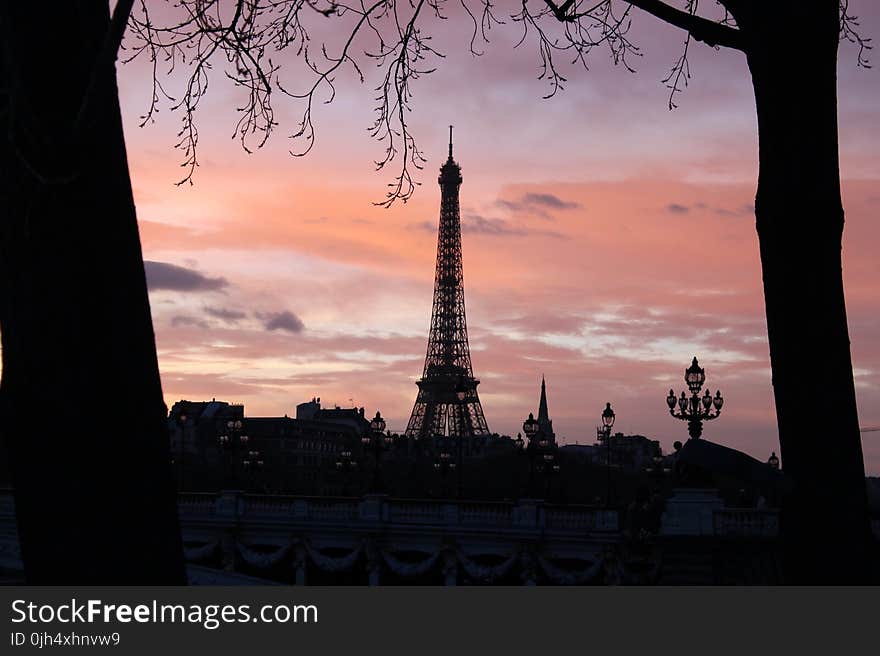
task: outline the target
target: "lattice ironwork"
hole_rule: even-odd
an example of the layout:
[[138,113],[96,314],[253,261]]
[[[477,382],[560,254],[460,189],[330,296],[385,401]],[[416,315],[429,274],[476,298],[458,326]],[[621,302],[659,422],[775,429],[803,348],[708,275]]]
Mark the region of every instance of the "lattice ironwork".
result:
[[474,378],[468,342],[464,296],[459,197],[459,188],[462,182],[461,169],[453,159],[452,144],[452,125],[450,127],[449,157],[440,170],[441,205],[433,303],[427,353],[422,377],[417,383],[419,390],[406,431],[406,436],[420,438],[442,435],[468,437],[488,435],[489,431],[477,392],[478,380]]

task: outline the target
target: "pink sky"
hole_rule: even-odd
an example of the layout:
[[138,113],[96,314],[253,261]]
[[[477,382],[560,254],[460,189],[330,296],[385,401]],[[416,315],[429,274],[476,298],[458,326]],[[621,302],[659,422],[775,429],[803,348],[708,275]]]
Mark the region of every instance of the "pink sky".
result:
[[[166,401],[212,398],[245,403],[248,415],[291,415],[297,403],[309,399],[381,410],[393,430],[405,428],[422,368],[430,313],[439,201],[436,172],[446,155],[446,124],[456,124],[455,154],[464,171],[461,192],[466,299],[473,361],[490,430],[514,435],[537,404],[541,374],[547,377],[550,410],[558,436],[568,443],[592,442],[603,403],[611,401],[618,415],[617,429],[660,439],[665,450],[686,435],[685,425],[669,417],[664,399],[670,387],[681,390],[683,371],[695,354],[707,370],[707,384],[725,395],[723,417],[706,427],[705,436],[763,459],[778,448],[753,210],[757,145],[753,98],[745,62],[739,54],[692,45],[692,78],[675,111],[668,111],[662,78],[677,56],[683,34],[640,14],[631,35],[644,47],[634,75],[614,66],[597,50],[589,72],[566,66],[566,91],[545,101],[546,84],[536,79],[537,52],[533,43],[513,50],[518,28],[497,27],[483,57],[471,57],[462,12],[449,6],[450,20],[440,23],[434,43],[446,56],[436,72],[417,81],[411,127],[429,159],[414,199],[389,210],[375,207],[392,173],[372,171],[382,147],[368,137],[374,84],[340,76],[336,101],[317,110],[318,143],[307,159],[290,158],[285,135],[296,130],[296,108],[278,100],[279,131],[264,149],[248,156],[231,139],[239,97],[217,74],[199,115],[202,160],[193,186],[179,186],[181,153],[173,149],[179,118],[164,109],[155,125],[137,128],[149,96],[147,69],[139,62],[121,67],[119,88],[146,260],[196,271],[201,277],[150,264],[171,289],[153,289],[151,296]],[[840,130],[845,209],[844,270],[861,425],[880,425],[880,306],[877,215],[880,210],[880,83],[877,69],[857,69],[853,49],[843,46],[840,67]],[[880,35],[880,8],[867,0],[850,2],[867,35]],[[880,431],[862,434],[868,472],[880,474]]]

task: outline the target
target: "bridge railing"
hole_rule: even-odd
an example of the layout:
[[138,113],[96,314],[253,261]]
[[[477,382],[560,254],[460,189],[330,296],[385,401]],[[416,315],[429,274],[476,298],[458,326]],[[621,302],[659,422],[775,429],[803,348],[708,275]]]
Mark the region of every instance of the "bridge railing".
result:
[[[225,491],[218,493],[183,493],[178,496],[179,515],[183,521],[245,521],[249,520],[275,522],[301,521],[322,524],[338,524],[379,523],[397,525],[431,525],[447,527],[532,530],[556,533],[582,533],[615,532],[621,527],[618,510],[587,506],[545,504],[542,500],[494,501],[419,499],[399,499],[376,494],[363,497],[311,497],[247,494],[237,491]],[[713,533],[720,536],[773,537],[779,535],[779,511],[748,508],[726,508],[715,510],[712,516]],[[0,515],[12,517],[15,512],[11,490],[0,490]],[[880,537],[880,527],[875,519],[872,528]]]
[[181,516],[194,515],[212,515],[216,507],[217,495],[210,493],[187,493],[178,495],[178,511]]
[[727,536],[774,537],[779,535],[779,521],[778,510],[760,510],[752,508],[726,508],[714,511],[713,518],[715,535]]
[[545,508],[546,520],[546,526],[551,529],[601,531],[619,531],[619,516],[616,510],[578,506],[559,506]]
[[614,510],[587,506],[557,506],[546,504],[541,500],[494,501],[418,499],[391,498],[384,495],[368,495],[362,498],[340,497],[306,497],[246,494],[238,491],[225,491],[220,493],[187,493],[179,495],[179,513],[183,520],[226,520],[246,521],[250,519],[269,522],[300,521],[323,523],[337,523],[378,522],[395,525],[434,525],[470,528],[515,529],[575,533],[602,531],[617,531],[619,527],[618,512]]

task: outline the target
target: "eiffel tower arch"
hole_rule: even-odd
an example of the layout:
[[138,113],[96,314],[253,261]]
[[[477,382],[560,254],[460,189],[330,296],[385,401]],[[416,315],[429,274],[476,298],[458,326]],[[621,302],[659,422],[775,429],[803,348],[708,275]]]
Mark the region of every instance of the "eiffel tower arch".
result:
[[452,125],[450,127],[449,157],[441,168],[438,180],[441,190],[441,202],[433,303],[427,351],[422,377],[417,383],[419,390],[406,431],[407,437],[423,438],[438,435],[469,437],[489,435],[489,431],[477,391],[478,381],[473,374],[467,332],[464,295],[459,198],[459,188],[462,182],[461,169],[453,159],[452,142]]

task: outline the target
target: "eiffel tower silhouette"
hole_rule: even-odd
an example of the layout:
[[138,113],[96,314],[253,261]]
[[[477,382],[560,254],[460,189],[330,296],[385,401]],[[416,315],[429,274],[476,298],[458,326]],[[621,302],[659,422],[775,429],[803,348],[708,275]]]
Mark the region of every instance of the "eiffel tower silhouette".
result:
[[469,437],[488,435],[489,431],[477,392],[478,381],[473,374],[467,332],[464,295],[459,198],[459,188],[462,182],[461,169],[453,159],[452,126],[450,126],[449,157],[441,168],[438,180],[441,190],[441,203],[433,303],[427,351],[422,378],[417,383],[419,390],[406,431],[407,437],[423,438],[438,435]]

